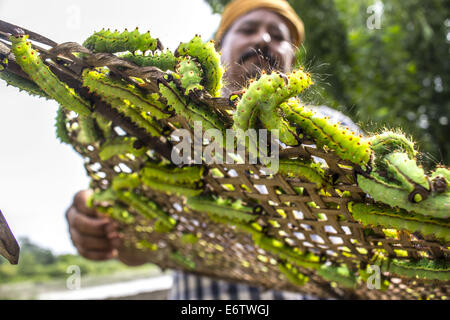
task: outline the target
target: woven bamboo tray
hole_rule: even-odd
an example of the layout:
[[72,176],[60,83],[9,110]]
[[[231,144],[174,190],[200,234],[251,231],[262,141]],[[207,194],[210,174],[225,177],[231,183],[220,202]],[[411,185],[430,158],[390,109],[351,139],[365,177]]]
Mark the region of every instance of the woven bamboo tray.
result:
[[[323,262],[346,264],[350,270],[356,273],[359,266],[368,265],[377,250],[384,249],[390,257],[401,259],[417,259],[423,257],[448,260],[450,243],[443,243],[434,237],[399,231],[396,237],[387,237],[380,227],[365,227],[353,219],[347,208],[348,201],[372,203],[372,199],[359,189],[354,180],[354,166],[349,162],[344,161],[332,152],[314,147],[314,141],[305,139],[300,145],[292,148],[281,148],[280,158],[314,159],[323,162],[334,182],[327,194],[319,191],[314,184],[299,178],[288,178],[280,174],[267,175],[258,164],[220,164],[208,165],[207,174],[204,178],[204,194],[212,194],[236,200],[240,199],[249,205],[258,205],[264,208],[257,221],[267,236],[280,240],[287,245],[320,256]],[[148,253],[150,260],[162,268],[177,269],[211,277],[261,286],[268,289],[289,290],[325,298],[376,299],[446,299],[450,283],[440,281],[403,278],[385,272],[382,276],[390,282],[388,290],[369,289],[366,283],[361,283],[354,289],[347,289],[334,282],[327,281],[308,268],[297,267],[301,272],[309,277],[309,282],[301,287],[288,281],[278,268],[279,257],[256,246],[249,234],[233,226],[211,220],[207,214],[186,209],[185,198],[174,196],[141,187],[139,192],[158,204],[160,208],[177,220],[177,226],[169,233],[156,232],[153,220],[142,217],[129,207],[135,221],[131,224],[122,223],[120,227],[124,234],[125,245],[138,248]],[[168,135],[159,139],[149,137],[131,122],[81,86],[80,75],[83,67],[106,66],[125,79],[131,76],[146,78],[150,83],[145,89],[151,92],[157,92],[157,88],[153,83],[161,71],[149,68],[141,68],[109,54],[93,54],[76,43],[57,44],[46,38],[26,30],[54,73],[82,96],[95,104],[95,111],[109,119],[127,135],[137,137],[141,143],[151,149],[147,154],[151,159],[169,159],[173,145]],[[68,111],[71,145],[84,158],[86,171],[92,179],[91,188],[103,190],[110,186],[112,179],[121,172],[136,172],[144,165],[146,158],[124,157],[114,157],[106,161],[100,160],[99,153],[100,142],[88,145],[82,144],[77,140],[77,117]],[[198,100],[221,113],[232,107],[227,99],[202,96]],[[13,61],[7,42],[1,42],[0,55],[9,58],[8,70],[24,78],[28,78]],[[178,115],[163,120],[166,127],[173,130],[180,126],[190,130],[185,120]],[[6,39],[16,26],[0,21],[0,38]],[[195,235],[200,239],[193,244],[182,240],[182,236],[187,233]],[[75,57],[72,52],[82,52],[87,55],[84,61]],[[188,259],[188,263],[173,258],[174,254]],[[305,188],[301,196],[295,191],[297,187]],[[44,49],[41,44],[48,45],[51,49]]]

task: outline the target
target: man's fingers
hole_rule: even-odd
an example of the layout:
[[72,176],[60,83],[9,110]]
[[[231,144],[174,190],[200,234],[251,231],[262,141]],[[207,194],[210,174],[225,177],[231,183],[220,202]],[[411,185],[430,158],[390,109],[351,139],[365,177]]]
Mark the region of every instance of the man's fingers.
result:
[[115,238],[121,235],[119,233],[118,230],[119,226],[117,222],[116,221],[112,221],[106,225],[104,230],[108,238]]
[[72,239],[73,242],[77,248],[81,248],[85,250],[101,250],[108,251],[112,249],[111,242],[107,239],[103,237],[101,237],[89,236],[84,234],[80,234],[77,230],[74,229],[70,232]]
[[87,201],[92,194],[92,190],[82,190],[84,191],[79,191],[74,197],[73,203],[76,209],[80,212],[86,215],[93,216],[98,216],[98,214],[95,209],[87,207]]
[[118,252],[116,249],[112,249],[107,251],[101,250],[88,250],[81,248],[77,248],[80,255],[87,259],[99,261],[107,260],[115,258],[118,256]]
[[68,212],[67,217],[71,229],[76,229],[79,233],[94,236],[105,236],[105,227],[111,220],[107,218],[94,218],[81,214],[73,207],[71,207]]

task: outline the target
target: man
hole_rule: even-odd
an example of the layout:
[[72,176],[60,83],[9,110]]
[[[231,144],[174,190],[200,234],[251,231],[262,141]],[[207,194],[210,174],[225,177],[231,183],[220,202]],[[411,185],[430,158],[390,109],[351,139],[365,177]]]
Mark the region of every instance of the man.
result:
[[[222,63],[226,66],[224,96],[245,86],[248,80],[258,75],[261,70],[271,71],[275,69],[284,72],[290,71],[294,63],[296,47],[300,45],[304,39],[304,28],[302,22],[295,12],[285,0],[234,0],[225,9],[215,39],[222,53]],[[74,202],[67,212],[67,217],[72,240],[81,255],[89,259],[100,260],[116,258],[128,265],[138,265],[148,262],[146,257],[136,250],[122,248],[121,243],[121,237],[117,230],[117,224],[108,218],[98,216],[94,210],[87,208],[85,204],[90,191],[82,191],[75,196]],[[176,273],[170,298],[181,299],[280,299],[288,298],[304,299],[307,297],[296,294],[274,291],[263,292],[259,288],[201,277],[184,273]],[[343,116],[339,113],[330,115],[342,121]]]

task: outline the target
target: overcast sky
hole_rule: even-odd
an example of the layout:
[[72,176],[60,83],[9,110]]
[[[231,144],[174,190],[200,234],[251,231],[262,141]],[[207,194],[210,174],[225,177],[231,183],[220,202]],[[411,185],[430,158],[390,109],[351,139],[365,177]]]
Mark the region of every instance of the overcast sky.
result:
[[[57,102],[32,97],[12,87],[7,87],[0,79],[0,207],[16,237],[27,236],[33,241],[58,253],[75,253],[69,237],[64,213],[76,191],[87,188],[89,180],[84,170],[82,159],[70,146],[60,144],[55,135],[54,123],[57,107]],[[208,5],[202,0],[154,0],[140,1],[126,0],[92,1],[80,0],[74,1],[48,0],[19,2],[11,0],[0,0],[0,19],[21,26],[41,34],[57,42],[74,41],[80,43],[92,33],[104,27],[121,30],[125,28],[133,29],[137,26],[144,31],[149,30],[153,36],[158,37],[166,47],[172,50],[181,42],[188,41],[196,34],[201,34],[204,39],[209,39],[218,26],[220,17],[212,14]]]

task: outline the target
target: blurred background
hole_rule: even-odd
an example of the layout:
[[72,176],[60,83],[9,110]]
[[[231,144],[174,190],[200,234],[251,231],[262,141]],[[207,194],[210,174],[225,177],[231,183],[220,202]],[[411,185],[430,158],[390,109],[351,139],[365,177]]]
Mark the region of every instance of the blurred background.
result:
[[[306,25],[306,41],[298,51],[298,62],[314,75],[316,84],[305,99],[310,103],[329,105],[347,114],[370,134],[385,128],[400,128],[416,141],[424,166],[430,168],[438,164],[450,164],[450,136],[449,129],[450,107],[450,4],[449,0],[410,1],[340,0],[289,0]],[[0,207],[16,237],[20,239],[22,250],[19,266],[10,266],[0,257],[0,298],[8,298],[11,292],[30,292],[24,298],[54,298],[50,291],[58,289],[63,282],[67,292],[69,277],[77,274],[69,266],[75,265],[83,275],[102,280],[86,280],[84,284],[97,285],[112,283],[111,274],[119,274],[113,281],[121,282],[139,278],[150,282],[149,275],[158,277],[159,283],[134,283],[135,291],[142,286],[144,290],[150,286],[164,290],[170,287],[170,279],[161,275],[155,266],[147,266],[130,269],[114,261],[100,263],[90,262],[77,256],[70,240],[64,214],[75,192],[88,186],[88,180],[82,165],[82,160],[70,146],[60,144],[55,135],[54,122],[57,106],[55,102],[28,96],[0,82]],[[190,40],[194,34],[201,34],[204,40],[212,38],[220,19],[220,13],[229,0],[99,1],[51,1],[27,2],[19,7],[16,1],[0,0],[0,19],[25,27],[58,42],[74,41],[80,43],[92,33],[104,27],[121,30],[125,28],[148,30],[172,51],[181,42]],[[54,280],[60,283],[51,289],[36,289],[42,284],[47,284]],[[83,297],[96,297],[92,292]],[[117,289],[107,288],[110,293]],[[96,298],[106,298],[99,294]]]

